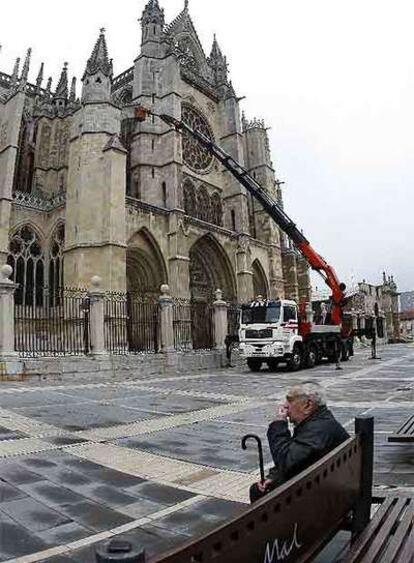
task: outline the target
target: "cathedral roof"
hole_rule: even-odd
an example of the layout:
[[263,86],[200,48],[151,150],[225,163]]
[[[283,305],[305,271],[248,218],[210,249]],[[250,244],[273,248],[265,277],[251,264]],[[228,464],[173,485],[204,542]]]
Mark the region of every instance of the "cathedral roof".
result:
[[95,45],[91,55],[88,61],[86,66],[85,75],[92,75],[96,74],[99,70],[106,76],[112,76],[113,72],[112,60],[109,60],[104,28],[102,28],[98,39]]

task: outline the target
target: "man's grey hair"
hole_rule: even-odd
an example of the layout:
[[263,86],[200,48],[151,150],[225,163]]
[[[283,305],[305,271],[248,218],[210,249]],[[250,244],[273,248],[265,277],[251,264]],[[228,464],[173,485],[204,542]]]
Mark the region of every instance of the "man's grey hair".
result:
[[326,397],[324,388],[320,384],[310,381],[306,381],[293,386],[289,389],[288,396],[302,397],[311,400],[315,405],[319,406],[326,405]]

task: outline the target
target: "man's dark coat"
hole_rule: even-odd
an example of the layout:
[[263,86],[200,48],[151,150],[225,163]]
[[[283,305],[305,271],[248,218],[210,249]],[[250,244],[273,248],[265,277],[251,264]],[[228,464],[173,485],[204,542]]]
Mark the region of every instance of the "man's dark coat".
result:
[[321,406],[313,414],[295,427],[292,436],[289,430],[287,421],[275,421],[270,424],[267,434],[270,449],[275,466],[270,471],[268,478],[275,481],[274,485],[281,484],[311,465],[349,438],[349,434],[334,417],[326,406]]

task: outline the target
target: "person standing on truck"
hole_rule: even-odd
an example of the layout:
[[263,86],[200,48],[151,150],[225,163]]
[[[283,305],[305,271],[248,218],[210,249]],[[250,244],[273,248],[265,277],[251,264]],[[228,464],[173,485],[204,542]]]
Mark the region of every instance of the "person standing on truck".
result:
[[[349,434],[335,418],[327,407],[323,388],[319,384],[311,382],[304,382],[290,388],[287,393],[285,403],[279,406],[276,418],[269,426],[267,434],[270,449],[275,466],[271,469],[266,479],[263,483],[259,481],[250,487],[250,502],[254,502],[311,465],[349,438]],[[294,425],[293,433],[289,430],[288,421]]]

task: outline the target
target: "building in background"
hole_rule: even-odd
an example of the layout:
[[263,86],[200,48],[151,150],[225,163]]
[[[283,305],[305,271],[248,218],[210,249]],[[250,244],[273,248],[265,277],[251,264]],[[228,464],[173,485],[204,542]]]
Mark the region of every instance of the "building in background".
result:
[[137,292],[145,296],[158,295],[161,284],[168,283],[174,297],[202,303],[210,303],[217,288],[222,289],[225,300],[243,302],[257,295],[310,300],[309,266],[285,240],[276,225],[246,191],[194,139],[176,132],[156,118],[140,124],[134,120],[134,106],[141,104],[159,113],[167,113],[208,135],[245,166],[270,195],[282,205],[282,194],[273,165],[264,121],[240,117],[239,100],[229,78],[227,61],[215,37],[209,56],[205,54],[185,3],[183,11],[168,25],[158,0],[150,0],[143,10],[141,21],[141,46],[139,54],[131,53],[132,66],[116,77],[102,29],[83,72],[81,98],[77,97],[76,77],[70,80],[67,62],[55,87],[50,78],[45,81],[45,69],[42,63],[35,84],[29,83],[30,49],[21,67],[18,59],[11,74],[0,73],[0,254],[14,269],[14,280],[23,286],[19,299],[41,302],[43,292],[62,286],[85,287],[94,275],[102,277],[104,290]]
[[414,339],[414,291],[410,291],[406,292],[402,292],[400,295],[400,325],[401,337],[409,339]]
[[[389,342],[398,341],[400,337],[400,330],[399,295],[397,286],[392,276],[387,276],[383,272],[383,283],[380,285],[369,284],[364,280],[348,290],[344,310],[346,315],[352,318],[352,323],[354,328],[367,328],[376,327],[378,338],[383,339]],[[321,315],[321,303],[329,304],[329,300],[319,291],[313,293],[312,301],[314,313],[317,317]]]

